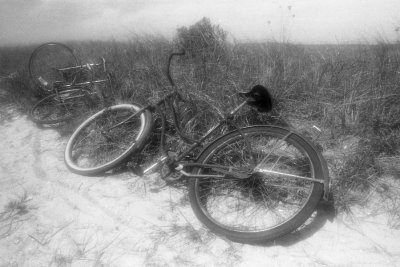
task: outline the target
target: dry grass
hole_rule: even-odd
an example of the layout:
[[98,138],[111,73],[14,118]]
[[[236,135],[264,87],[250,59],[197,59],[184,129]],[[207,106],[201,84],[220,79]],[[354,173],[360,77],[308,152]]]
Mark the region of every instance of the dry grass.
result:
[[26,220],[26,216],[31,208],[28,204],[29,198],[26,192],[21,196],[16,199],[10,200],[0,213],[0,239],[4,238],[8,236],[18,229],[22,222]]
[[[188,28],[180,28],[176,39],[171,41],[159,36],[134,36],[130,42],[91,42],[69,43],[75,49],[83,62],[95,61],[100,56],[105,57],[109,64],[108,68],[114,78],[112,85],[108,88],[107,97],[115,102],[134,102],[142,104],[157,100],[170,88],[165,75],[165,67],[167,56],[179,45],[185,47],[188,55],[173,62],[173,73],[179,88],[197,102],[206,102],[221,113],[226,112],[240,102],[234,93],[247,90],[256,84],[266,85],[271,91],[275,99],[275,109],[272,115],[261,115],[249,110],[239,116],[243,124],[277,123],[285,126],[284,117],[317,122],[329,134],[323,147],[334,146],[336,141],[344,136],[351,135],[356,136],[362,140],[356,153],[343,158],[340,164],[334,166],[334,191],[340,207],[359,201],[359,196],[369,190],[380,174],[380,169],[375,160],[379,157],[399,155],[400,119],[400,44],[381,43],[368,45],[319,45],[309,46],[284,43],[229,43],[225,41],[226,34],[220,27],[213,25],[208,20],[203,20]],[[21,47],[9,48],[5,47],[0,49],[1,64],[0,74],[18,73],[7,86],[2,86],[1,104],[12,103],[25,112],[41,95],[31,88],[27,73],[27,60],[34,47]],[[206,128],[208,120],[200,120],[199,124],[187,124],[189,131]],[[212,110],[200,105],[202,113],[207,117],[207,112]]]

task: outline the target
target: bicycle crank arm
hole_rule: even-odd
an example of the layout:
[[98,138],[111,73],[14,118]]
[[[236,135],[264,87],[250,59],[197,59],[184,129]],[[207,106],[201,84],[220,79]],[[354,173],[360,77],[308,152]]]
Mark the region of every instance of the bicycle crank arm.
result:
[[282,176],[299,179],[315,182],[317,182],[323,184],[324,184],[324,180],[312,178],[295,175],[291,174],[274,171],[265,169],[260,169],[258,168],[253,171],[258,172],[259,172],[267,174],[271,174],[275,175]]

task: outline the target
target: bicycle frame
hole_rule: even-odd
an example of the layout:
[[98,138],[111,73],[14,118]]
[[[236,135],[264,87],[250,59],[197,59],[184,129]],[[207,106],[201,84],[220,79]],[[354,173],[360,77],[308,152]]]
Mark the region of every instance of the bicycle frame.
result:
[[[202,147],[205,140],[217,130],[224,125],[232,125],[239,130],[241,129],[231,122],[233,115],[237,113],[246,103],[245,101],[231,112],[216,125],[210,129],[198,140],[192,139],[182,132],[177,122],[178,115],[173,105],[173,99],[179,98],[183,99],[179,92],[175,91],[166,96],[155,104],[146,106],[123,121],[107,129],[106,131],[116,127],[128,121],[134,117],[139,116],[146,110],[156,111],[161,117],[162,128],[160,146],[160,150],[164,156],[160,160],[143,171],[144,174],[151,172],[152,170],[165,163],[170,158],[167,151],[165,141],[166,116],[161,107],[163,105],[171,110],[173,121],[173,125],[179,136],[184,142],[192,145],[187,150],[183,152],[175,159],[172,160],[175,162],[179,162],[179,166],[176,166],[183,175],[190,177],[194,177],[198,178],[204,176],[200,175],[189,174],[182,169],[187,166],[195,166],[210,167],[215,165],[204,164],[184,163],[180,162],[197,147]],[[227,167],[218,165],[217,168],[227,169]],[[217,175],[214,178],[222,178],[225,176]],[[232,171],[231,174],[235,175]],[[210,175],[206,176],[210,178]]]
[[[182,161],[196,148],[204,146],[204,141],[220,128],[224,125],[234,126],[236,130],[240,133],[245,142],[248,150],[251,151],[251,146],[245,134],[241,134],[241,128],[233,122],[234,115],[248,102],[244,101],[230,112],[214,126],[207,131],[199,140],[194,140],[184,134],[181,130],[177,122],[177,113],[173,106],[173,100],[176,98],[182,98],[178,91],[174,91],[166,96],[155,104],[146,106],[119,123],[104,131],[109,130],[118,126],[141,114],[146,110],[156,111],[161,117],[162,128],[160,146],[160,150],[163,155],[160,160],[143,170],[142,174],[147,174],[165,164],[169,167],[169,172],[161,178],[165,179],[174,171],[178,171],[187,178],[199,178],[236,179],[244,179],[248,178],[255,172],[260,172],[272,175],[282,176],[325,184],[325,179],[304,177],[265,169],[257,168],[261,164],[256,164],[256,160],[252,152],[251,154],[255,164],[245,169],[233,169],[229,167],[220,165],[194,163]],[[166,116],[161,107],[162,105],[170,109],[172,114],[174,127],[180,138],[191,146],[181,153],[175,158],[168,155],[165,142]],[[222,174],[220,175],[206,175],[191,173],[184,170],[185,167],[209,168]],[[284,140],[295,132],[290,132],[281,140]],[[261,162],[265,161],[271,153],[269,153]]]
[[[87,87],[96,84],[105,82],[109,81],[106,79],[102,79],[83,82],[75,83],[75,79],[71,84],[66,84],[62,81],[55,81],[54,91],[56,95],[56,99],[62,103],[63,101],[87,96],[88,94],[92,94],[91,90],[87,90]],[[101,63],[89,63],[77,66],[57,69],[55,71],[61,72],[66,72],[74,70],[82,71],[86,69],[92,73],[94,67],[102,66],[102,72],[106,72],[105,58],[101,58]],[[60,93],[62,91],[68,90],[71,89],[80,89],[82,94],[80,95],[76,95],[72,97],[67,97],[61,98]]]
[[[259,168],[262,164],[276,148],[273,149],[261,162],[257,164],[254,153],[251,153],[254,165],[244,169],[233,169],[229,167],[218,165],[194,163],[182,161],[196,148],[203,147],[205,141],[209,137],[221,127],[225,125],[233,126],[243,138],[247,148],[251,152],[251,145],[246,136],[241,132],[241,128],[233,122],[233,118],[238,111],[247,104],[246,100],[241,103],[221,119],[220,119],[216,125],[212,127],[198,140],[193,139],[183,133],[179,126],[178,119],[178,115],[174,107],[174,101],[179,100],[184,102],[184,99],[176,87],[170,73],[170,66],[172,58],[176,55],[182,55],[185,53],[172,53],[168,60],[167,77],[171,84],[173,91],[154,104],[147,105],[124,120],[105,130],[105,132],[121,125],[127,122],[133,118],[141,115],[146,110],[155,111],[161,116],[161,130],[160,151],[163,153],[161,159],[144,170],[140,173],[146,174],[159,167],[166,164],[169,169],[168,173],[161,178],[165,179],[174,171],[178,171],[187,178],[215,178],[222,179],[227,178],[244,179],[248,178],[255,172],[261,172],[273,175],[279,175],[293,178],[306,180],[325,184],[324,179],[318,178],[312,178],[295,175],[269,170]],[[162,105],[166,111],[169,109],[172,115],[174,127],[179,137],[186,143],[191,146],[179,154],[176,158],[168,155],[165,142],[166,122],[166,113],[162,109]],[[210,168],[222,174],[220,175],[205,175],[190,173],[184,170],[185,167],[189,167]],[[284,140],[294,133],[290,131],[282,140]]]
[[[68,71],[77,70],[77,72],[88,70],[93,76],[93,68],[101,66],[104,73],[107,71],[106,66],[106,62],[104,58],[101,58],[101,63],[89,63],[77,66],[69,67],[65,68],[55,69],[55,71],[63,73]],[[74,78],[74,80],[70,84],[66,84],[62,81],[55,81],[54,86],[55,84],[55,89],[62,90],[64,90],[74,88],[83,88],[87,86],[97,83],[107,82],[107,79],[102,79],[76,83]]]

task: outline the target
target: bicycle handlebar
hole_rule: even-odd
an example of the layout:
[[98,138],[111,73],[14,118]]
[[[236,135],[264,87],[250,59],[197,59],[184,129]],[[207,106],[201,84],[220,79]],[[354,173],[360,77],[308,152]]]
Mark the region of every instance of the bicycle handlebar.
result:
[[180,52],[174,52],[170,55],[168,59],[167,72],[167,77],[172,87],[173,86],[174,88],[175,84],[172,78],[170,69],[171,63],[172,60],[174,56],[182,56],[186,54],[186,52],[183,48]]
[[55,71],[61,71],[61,72],[70,70],[81,69],[85,68],[89,70],[92,70],[92,67],[99,67],[101,66],[103,70],[103,72],[105,72],[107,71],[106,66],[106,62],[105,58],[101,57],[100,60],[102,62],[98,63],[88,63],[80,65],[70,67],[58,68],[60,69],[54,68]]

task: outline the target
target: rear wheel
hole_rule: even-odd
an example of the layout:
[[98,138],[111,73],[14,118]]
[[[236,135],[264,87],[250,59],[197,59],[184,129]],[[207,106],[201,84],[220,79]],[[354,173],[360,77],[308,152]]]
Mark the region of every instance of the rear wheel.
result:
[[72,118],[77,114],[84,112],[88,104],[87,101],[89,101],[88,95],[91,94],[89,91],[82,89],[71,89],[52,94],[47,96],[35,104],[30,113],[32,120],[37,123],[42,124],[53,124],[62,122],[68,120]]
[[131,116],[141,109],[137,104],[120,104],[102,110],[92,116],[85,121],[77,128],[68,141],[65,152],[65,163],[71,171],[83,175],[90,175],[107,171],[125,160],[130,154],[141,150],[150,134],[152,127],[152,117],[150,111],[146,110],[139,115]]
[[[189,181],[189,196],[192,207],[199,220],[215,233],[225,236],[236,242],[253,243],[271,240],[291,232],[299,227],[310,217],[321,197],[323,190],[323,183],[298,178],[300,177],[323,180],[323,169],[317,152],[311,144],[298,135],[282,128],[265,126],[254,126],[230,133],[217,140],[204,150],[198,159],[198,163],[227,166],[229,170],[243,170],[243,173],[252,173],[241,179],[233,177],[217,178],[197,178]],[[193,171],[199,174],[222,174],[217,168],[198,168]],[[242,134],[246,136],[246,142]]]
[[31,80],[44,91],[52,91],[57,84],[71,84],[75,81],[77,73],[77,69],[66,70],[62,71],[62,69],[78,66],[78,61],[72,49],[65,45],[60,43],[45,43],[34,50],[29,59],[29,72]]

